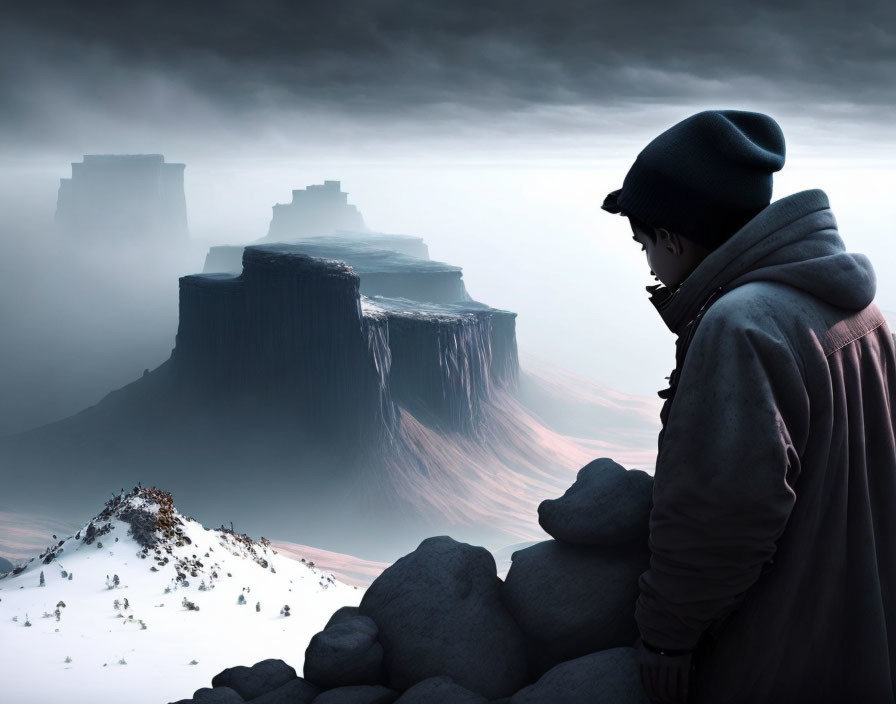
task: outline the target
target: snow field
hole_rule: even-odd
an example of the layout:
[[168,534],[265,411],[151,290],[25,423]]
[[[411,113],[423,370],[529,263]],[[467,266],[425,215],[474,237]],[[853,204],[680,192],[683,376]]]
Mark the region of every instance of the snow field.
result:
[[[268,546],[225,531],[213,531],[177,514],[185,539],[179,546],[163,540],[158,557],[151,548],[143,558],[141,545],[128,533],[129,525],[113,515],[110,519],[95,519],[94,524],[108,523],[112,529],[89,544],[71,537],[63,542],[56,558],[46,565],[36,557],[23,572],[0,579],[0,682],[4,682],[2,700],[10,704],[44,704],[49,701],[94,702],[104,698],[121,700],[123,691],[132,704],[157,704],[189,697],[197,688],[210,686],[211,678],[226,667],[281,657],[301,674],[304,652],[309,640],[339,607],[359,604],[364,590],[337,582],[332,576],[308,564],[276,554]],[[199,560],[195,577],[183,571],[189,586],[177,579],[177,560]],[[137,496],[126,500],[132,506],[151,508]],[[200,607],[198,611],[183,607],[184,598]],[[58,622],[54,613],[60,601],[64,602]],[[290,617],[280,615],[283,606],[290,605]],[[115,574],[120,585],[109,589]],[[158,560],[167,557],[169,563],[159,566]],[[41,570],[46,584],[39,587]],[[73,578],[62,577],[64,569]],[[26,614],[32,626],[25,627]]]

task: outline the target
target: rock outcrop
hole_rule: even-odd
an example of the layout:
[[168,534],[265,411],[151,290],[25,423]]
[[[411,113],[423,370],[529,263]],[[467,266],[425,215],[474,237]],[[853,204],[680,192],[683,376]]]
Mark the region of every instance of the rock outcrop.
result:
[[454,304],[430,304],[394,298],[374,297],[363,300],[363,308],[367,316],[384,320],[388,329],[391,364],[390,388],[394,399],[421,420],[445,429],[474,433],[482,417],[482,407],[495,387],[513,389],[517,383],[519,370],[515,332],[515,314],[473,302]]
[[322,631],[314,636],[308,644],[306,674],[308,679],[327,689],[343,686],[361,685],[382,680],[383,648],[378,640],[379,628],[370,617],[360,614],[358,607],[343,607],[335,612]]
[[524,684],[527,670],[523,633],[501,600],[501,583],[497,576],[494,559],[486,549],[457,542],[444,536],[425,539],[416,550],[387,568],[365,593],[359,608],[361,614],[369,616],[379,627],[378,638],[384,649],[384,668],[390,687],[405,690],[430,677],[446,675],[462,686],[491,698],[510,695]]
[[213,678],[211,688],[202,688],[193,693],[193,698],[180,700],[174,704],[242,704],[247,701],[256,704],[310,704],[320,694],[320,689],[303,678],[298,677],[294,669],[283,661],[278,659],[268,659],[249,667],[240,666],[226,669]]
[[[423,420],[441,428],[473,433],[479,424],[481,406],[493,387],[512,388],[519,377],[514,315],[468,299],[459,268],[377,249],[363,243],[317,241],[293,245],[258,245],[244,248],[242,274],[202,274],[181,278],[180,321],[172,362],[179,386],[215,398],[239,396],[241,405],[250,396],[281,405],[318,436],[356,442],[393,436],[397,420],[396,405],[406,408]],[[373,295],[373,291],[399,294],[403,297]],[[370,297],[361,295],[366,280]]]
[[[622,513],[646,524],[643,492],[653,483],[603,457],[584,468],[573,492],[577,500],[554,504],[568,514],[562,525],[582,525],[591,517],[599,543],[583,544],[549,540],[516,552],[505,582],[498,578],[493,557],[485,549],[462,543],[445,536],[427,538],[413,551],[386,569],[367,590],[358,608],[347,607],[335,612],[323,630],[313,637],[305,652],[304,678],[296,678],[322,690],[311,702],[318,704],[345,702],[397,702],[401,704],[477,703],[544,704],[548,702],[626,704],[646,704],[634,643],[637,636],[634,615],[639,576],[650,562],[644,530],[621,534],[605,529],[618,526]],[[617,503],[612,517],[590,512],[610,497]],[[232,668],[224,672],[249,677],[250,668]],[[230,675],[213,681],[240,689]]]
[[550,540],[516,552],[503,585],[503,600],[526,636],[530,654],[530,665],[537,675],[559,663],[585,654],[633,643],[637,636],[634,621],[634,605],[638,595],[637,580],[649,561],[646,540],[611,547],[574,545]]
[[295,250],[268,245],[246,248],[241,275],[194,275],[180,278],[180,322],[171,361],[176,388],[210,404],[221,401],[241,407],[244,413],[274,414],[291,419],[295,426],[318,438],[322,444],[349,443],[358,448],[392,434],[396,420],[395,406],[389,392],[389,351],[384,319],[364,315],[360,303],[358,276],[344,263],[313,258]]
[[[271,243],[275,245],[289,245],[292,251],[299,252],[311,257],[340,261],[350,266],[361,279],[360,291],[363,295],[394,297],[426,302],[456,302],[472,300],[464,287],[461,267],[430,260],[427,256],[423,257],[402,252],[403,244],[399,237],[359,233],[353,236],[348,235],[311,237]],[[203,273],[238,272],[242,269],[243,246],[220,246],[210,248],[206,260]],[[414,243],[423,240],[407,237]],[[255,245],[269,243],[262,240]]]
[[608,458],[599,458],[579,470],[575,483],[558,499],[543,501],[538,508],[539,522],[544,531],[559,541],[577,545],[599,545],[612,546],[634,541],[647,542],[648,519],[652,503],[652,477],[641,470],[626,470]]
[[186,204],[184,189],[184,163],[165,163],[164,156],[157,154],[133,155],[84,155],[82,163],[72,163],[72,177],[61,179],[57,198],[56,225],[63,233],[81,241],[92,241],[105,244],[145,244],[158,246],[186,242],[188,235]]
[[[473,301],[466,290],[460,267],[429,260],[423,240],[406,236],[342,232],[337,235],[295,238],[288,244],[265,245],[266,251],[344,263],[358,276],[362,308],[372,350],[387,338],[389,357],[378,367],[391,376],[382,383],[390,389],[393,400],[428,424],[444,429],[473,432],[481,420],[480,408],[493,386],[516,388],[519,373],[514,314]],[[243,277],[251,275],[246,263],[256,259],[259,245],[248,247],[212,247],[207,256],[204,275],[182,279],[181,326],[183,330],[185,314],[184,299],[190,288],[218,288],[220,298],[192,319],[201,320],[207,309],[230,310],[241,305],[237,275],[218,272],[235,272],[242,267]],[[228,335],[210,335],[208,346],[223,353],[234,346],[233,335],[241,336],[239,325],[225,325]],[[198,302],[208,297],[203,294],[194,298]]]
[[636,651],[628,647],[619,647],[593,653],[559,664],[546,673],[535,683],[521,690],[512,697],[509,704],[545,704],[549,702],[562,702],[566,704],[647,704],[647,699],[642,687]]
[[212,681],[212,687],[227,687],[233,690],[244,700],[252,700],[282,686],[295,679],[298,675],[293,668],[281,660],[271,659],[257,663],[251,667],[239,666],[226,669],[214,677]]
[[311,185],[304,189],[293,190],[291,203],[285,204],[277,204],[273,206],[273,213],[267,237],[271,241],[283,241],[310,235],[329,234],[338,230],[366,230],[363,219],[357,207],[347,203],[347,193],[341,191],[341,182],[329,180],[317,185]]
[[436,676],[424,680],[412,686],[395,701],[401,704],[487,704],[489,700],[485,697],[461,686],[448,676]]

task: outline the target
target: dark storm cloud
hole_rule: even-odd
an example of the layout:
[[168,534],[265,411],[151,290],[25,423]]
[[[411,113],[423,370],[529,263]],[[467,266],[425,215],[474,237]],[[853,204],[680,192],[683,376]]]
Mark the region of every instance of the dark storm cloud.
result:
[[248,114],[275,114],[282,110],[334,112],[354,118],[386,118],[425,114],[435,119],[511,112],[546,106],[623,106],[635,103],[678,104],[700,100],[715,104],[738,99],[771,101],[798,110],[808,103],[884,121],[896,98],[896,4],[893,0],[842,2],[776,0],[729,3],[715,1],[630,3],[601,0],[517,1],[371,0],[308,2],[228,1],[211,3],[116,2],[103,5],[75,2],[20,3],[6,12],[0,32],[3,88],[0,105],[6,129],[36,137],[72,127],[59,114],[71,100],[105,114],[162,118],[178,100],[195,100],[224,122]]

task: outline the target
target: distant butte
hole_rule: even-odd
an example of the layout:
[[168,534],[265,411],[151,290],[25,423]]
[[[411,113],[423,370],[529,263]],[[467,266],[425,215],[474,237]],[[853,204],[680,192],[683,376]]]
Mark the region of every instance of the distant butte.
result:
[[64,234],[81,241],[93,241],[105,244],[153,244],[160,245],[186,242],[189,236],[184,188],[184,163],[166,163],[163,154],[101,155],[84,155],[82,162],[71,163],[72,177],[60,179],[56,213],[56,226]]
[[365,231],[367,229],[357,207],[347,202],[347,193],[341,191],[341,181],[325,180],[323,184],[309,185],[304,189],[292,190],[292,201],[287,204],[275,204],[267,238],[268,242],[312,235],[329,234],[339,230]]

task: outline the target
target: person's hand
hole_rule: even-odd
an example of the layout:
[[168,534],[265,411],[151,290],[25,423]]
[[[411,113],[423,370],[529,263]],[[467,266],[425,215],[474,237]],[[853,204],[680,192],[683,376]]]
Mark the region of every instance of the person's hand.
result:
[[688,700],[690,673],[692,664],[692,651],[666,651],[647,644],[639,639],[637,646],[642,682],[646,693],[652,704],[686,704]]

